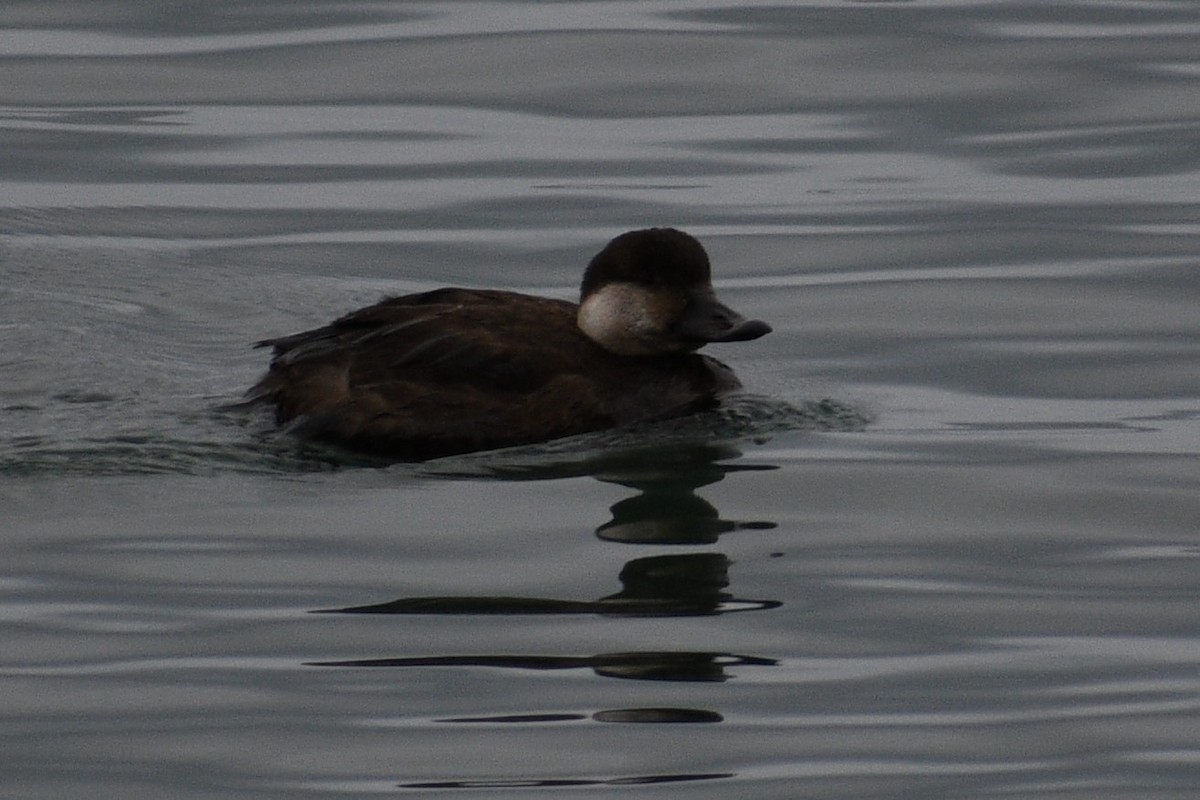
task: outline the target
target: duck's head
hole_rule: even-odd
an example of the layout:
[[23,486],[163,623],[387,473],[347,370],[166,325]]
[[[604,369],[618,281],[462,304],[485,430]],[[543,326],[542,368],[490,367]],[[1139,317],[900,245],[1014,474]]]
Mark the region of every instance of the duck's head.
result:
[[609,351],[622,355],[641,356],[691,352],[710,342],[746,341],[758,338],[773,330],[763,321],[746,319],[717,300],[712,287],[709,258],[700,243],[688,234],[670,228],[653,228],[625,233],[612,240],[591,260],[584,274],[577,323],[584,334]]

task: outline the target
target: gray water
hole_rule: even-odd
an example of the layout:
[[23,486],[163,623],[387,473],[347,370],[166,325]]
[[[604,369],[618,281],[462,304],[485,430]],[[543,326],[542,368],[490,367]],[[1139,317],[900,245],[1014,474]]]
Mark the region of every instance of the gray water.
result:
[[[175,3],[7,2],[0,11],[0,793],[7,798],[590,797],[1186,799],[1200,792],[1200,5],[1190,2],[749,2]],[[709,348],[738,371],[750,393],[707,418],[502,452],[384,468],[348,464],[277,434],[265,418],[223,410],[266,366],[253,341],[310,327],[383,295],[458,283],[572,297],[585,261],[613,234],[645,225],[678,225],[707,244],[724,299],[776,328],[761,341]]]

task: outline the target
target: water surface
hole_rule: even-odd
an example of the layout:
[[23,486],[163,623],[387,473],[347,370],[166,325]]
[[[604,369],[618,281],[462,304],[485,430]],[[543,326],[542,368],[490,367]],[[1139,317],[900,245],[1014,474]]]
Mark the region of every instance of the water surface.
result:
[[[1200,118],[1199,11],[1186,2],[594,3],[124,3],[10,3],[0,10],[0,393],[1,776],[11,797],[687,796],[691,798],[1179,798],[1200,790],[1199,452],[1200,448]],[[459,283],[574,297],[583,264],[613,234],[651,224],[683,227],[708,246],[722,296],[776,331],[753,343],[712,346],[751,390],[717,414],[674,424],[415,465],[357,467],[278,435],[265,417],[223,411],[266,365],[253,341],[310,327],[383,295]]]

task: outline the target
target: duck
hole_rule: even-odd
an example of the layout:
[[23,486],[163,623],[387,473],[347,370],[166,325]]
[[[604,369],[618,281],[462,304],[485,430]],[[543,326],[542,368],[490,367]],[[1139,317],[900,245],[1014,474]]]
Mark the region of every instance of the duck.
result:
[[685,416],[716,407],[721,397],[742,387],[730,367],[696,351],[708,343],[751,341],[772,331],[768,323],[744,317],[716,299],[707,252],[696,238],[677,229],[661,227],[626,232],[609,241],[586,265],[577,302],[494,289],[447,288],[387,298],[317,328],[256,343],[273,351],[266,374],[246,392],[247,402],[273,405],[276,423],[298,437],[355,453],[399,461],[415,461],[530,444],[636,424]]

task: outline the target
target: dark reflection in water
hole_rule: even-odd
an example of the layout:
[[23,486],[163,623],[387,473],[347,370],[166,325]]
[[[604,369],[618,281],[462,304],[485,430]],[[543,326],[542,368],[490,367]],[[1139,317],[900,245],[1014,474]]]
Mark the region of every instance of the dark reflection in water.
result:
[[[409,597],[381,603],[320,610],[314,613],[404,615],[427,614],[462,615],[583,614],[628,617],[708,616],[737,611],[772,609],[782,605],[779,601],[737,599],[728,592],[730,559],[720,552],[644,557],[627,562],[619,575],[622,591],[593,601],[504,596],[457,597],[453,596]],[[736,523],[722,520],[717,509],[694,493],[697,488],[720,481],[729,471],[774,469],[772,467],[718,463],[741,454],[731,447],[686,445],[650,452],[644,450],[605,455],[598,463],[605,467],[592,473],[597,479],[637,489],[641,493],[612,506],[613,519],[597,530],[601,539],[631,543],[713,543],[720,533],[741,528],[773,529],[770,522]],[[495,654],[379,658],[308,662],[309,666],[342,667],[446,667],[481,666],[531,670],[591,669],[597,676],[653,681],[718,682],[727,680],[729,666],[773,666],[775,659],[718,652],[626,652],[580,656],[538,656]],[[631,709],[596,712],[597,721],[646,722],[721,722],[718,712],[674,709]],[[542,715],[516,715],[520,721],[545,721]],[[496,716],[455,721],[502,721]]]
[[437,721],[449,723],[517,724],[524,723],[550,723],[580,721],[589,719],[600,722],[621,723],[711,723],[724,721],[724,717],[716,712],[698,709],[680,708],[627,708],[599,711],[590,716],[582,714],[537,714],[450,718]]
[[715,543],[721,534],[741,529],[766,530],[776,527],[774,522],[756,521],[741,522],[721,519],[717,509],[695,493],[695,489],[720,481],[729,471],[774,470],[776,466],[718,463],[717,458],[732,458],[741,454],[731,448],[706,448],[691,451],[694,460],[622,470],[596,475],[598,479],[640,490],[641,494],[618,502],[611,507],[612,520],[598,527],[597,535],[604,540],[634,544],[667,544],[694,545]]
[[600,786],[625,786],[709,780],[733,777],[735,773],[692,773],[686,774],[656,775],[603,779],[554,779],[532,780],[468,781],[425,782],[401,784],[399,788],[469,789],[490,788],[538,788]]
[[591,717],[596,721],[622,723],[705,723],[722,722],[724,718],[715,712],[682,708],[629,708],[627,709],[616,709],[598,712]]
[[609,616],[647,616],[660,617],[713,615],[738,611],[771,609],[780,606],[779,601],[738,599],[723,591],[728,584],[728,558],[720,554],[690,554],[686,555],[649,557],[628,562],[619,575],[624,588],[619,592],[594,601],[581,601],[505,596],[454,597],[446,596],[400,598],[390,602],[334,609],[323,609],[314,613],[370,614],[489,614],[508,615],[531,614],[599,614]]
[[[726,591],[730,560],[720,553],[697,553],[684,555],[648,557],[629,561],[618,576],[623,590],[594,601],[504,596],[459,597],[455,596],[409,597],[381,603],[320,610],[316,613],[371,614],[598,614],[610,616],[697,616],[779,607],[779,601],[738,599]],[[720,481],[730,471],[775,469],[768,465],[743,465],[718,462],[741,454],[730,446],[689,446],[657,450],[650,459],[646,451],[627,452],[603,461],[604,471],[595,473],[596,479],[637,489],[641,493],[611,506],[612,520],[600,526],[596,534],[606,541],[658,544],[711,544],[721,533],[739,529],[774,529],[774,522],[738,522],[723,520],[715,507],[695,494],[695,489]]]
[[394,668],[421,667],[468,667],[479,666],[512,669],[541,670],[592,669],[597,676],[641,680],[685,682],[723,682],[729,679],[728,668],[739,666],[776,666],[777,660],[758,656],[705,652],[631,652],[601,654],[583,657],[553,656],[482,655],[385,658],[308,662],[306,666]]

